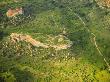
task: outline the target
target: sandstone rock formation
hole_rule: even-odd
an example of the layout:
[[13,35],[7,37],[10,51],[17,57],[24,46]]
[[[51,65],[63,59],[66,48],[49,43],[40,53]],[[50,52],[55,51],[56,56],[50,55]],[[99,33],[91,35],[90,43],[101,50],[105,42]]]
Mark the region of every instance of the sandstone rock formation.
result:
[[[54,44],[44,43],[38,40],[34,39],[29,35],[22,34],[14,33],[13,33],[10,35],[11,41],[15,43],[16,42],[24,41],[31,44],[32,45],[36,47],[51,48],[49,47],[56,49],[54,50],[59,50],[66,49],[70,47],[71,47],[72,42],[70,40],[69,43],[65,44],[67,43],[63,44],[65,43],[61,44],[56,44],[57,45]],[[63,39],[64,38],[60,38],[58,39],[59,41],[58,42],[60,43]]]
[[11,8],[6,12],[6,16],[10,18],[11,17],[16,17],[18,15],[23,14],[23,9],[21,8],[11,9]]
[[38,47],[42,46],[41,47],[47,48],[49,47],[45,45],[39,41],[36,40],[32,38],[32,37],[28,35],[19,34],[15,33],[12,33],[10,36],[12,41],[14,42],[18,41],[16,42],[23,41],[27,42],[34,46]]

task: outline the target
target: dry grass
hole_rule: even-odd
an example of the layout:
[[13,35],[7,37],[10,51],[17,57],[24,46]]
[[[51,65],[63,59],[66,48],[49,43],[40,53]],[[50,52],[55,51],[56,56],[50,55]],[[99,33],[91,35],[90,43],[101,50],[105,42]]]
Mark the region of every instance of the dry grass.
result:
[[97,4],[101,7],[108,7],[109,9],[110,5],[110,0],[96,0]]

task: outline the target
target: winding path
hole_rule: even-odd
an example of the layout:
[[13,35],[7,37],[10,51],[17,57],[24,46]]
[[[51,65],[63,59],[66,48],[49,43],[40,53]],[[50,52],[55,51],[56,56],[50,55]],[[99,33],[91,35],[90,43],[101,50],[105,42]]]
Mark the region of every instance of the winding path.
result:
[[108,67],[109,72],[110,70],[110,66],[106,59],[99,48],[98,44],[97,46],[96,35],[94,33],[89,30],[86,26],[86,24],[83,20],[77,13],[73,12],[73,10],[71,8],[67,7],[70,11],[74,13],[74,15],[76,15],[82,23],[83,24],[85,29],[87,29],[87,30],[93,37],[93,41],[96,48],[100,56],[103,57],[104,62],[105,62]]

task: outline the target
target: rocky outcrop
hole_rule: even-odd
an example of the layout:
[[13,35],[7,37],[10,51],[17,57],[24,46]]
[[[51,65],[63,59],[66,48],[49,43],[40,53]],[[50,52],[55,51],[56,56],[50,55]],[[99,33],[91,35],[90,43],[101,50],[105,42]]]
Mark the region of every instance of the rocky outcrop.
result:
[[[15,43],[16,42],[24,41],[29,43],[34,46],[37,47],[50,48],[50,47],[56,49],[54,50],[59,50],[66,49],[70,47],[71,47],[72,42],[70,41],[67,42],[69,43],[57,44],[56,45],[54,44],[44,43],[38,40],[34,39],[29,35],[21,34],[13,33],[10,35],[11,41]],[[58,38],[58,41],[59,43],[65,39],[62,38]]]
[[31,37],[32,36],[20,34],[14,33],[13,32],[10,36],[12,41],[14,42],[18,42],[23,41],[27,42],[34,46],[38,47],[42,46],[40,47],[49,48],[47,47],[49,46],[45,45],[39,41],[36,40]]
[[11,17],[16,17],[18,15],[23,14],[23,9],[21,8],[11,9],[11,8],[6,12],[6,16],[10,18]]

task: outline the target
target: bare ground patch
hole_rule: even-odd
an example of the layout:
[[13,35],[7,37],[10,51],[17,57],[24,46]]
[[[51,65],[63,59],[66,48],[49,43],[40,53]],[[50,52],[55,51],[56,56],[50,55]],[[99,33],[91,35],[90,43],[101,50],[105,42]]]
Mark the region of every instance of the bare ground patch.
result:
[[[51,39],[46,41],[50,41],[47,43],[44,43],[40,41],[33,38],[32,37],[32,36],[24,34],[12,33],[10,36],[11,41],[15,43],[16,42],[24,41],[31,44],[32,45],[36,47],[50,48],[51,47],[55,49],[55,50],[59,50],[66,49],[70,47],[71,47],[72,42],[68,40],[68,43],[64,42],[66,43],[61,43],[64,39],[60,34],[60,38],[57,36],[52,38],[51,36]],[[54,43],[54,39],[57,38],[58,43],[54,44],[50,44],[48,43],[50,42],[50,43]],[[50,38],[46,38],[48,39]]]

